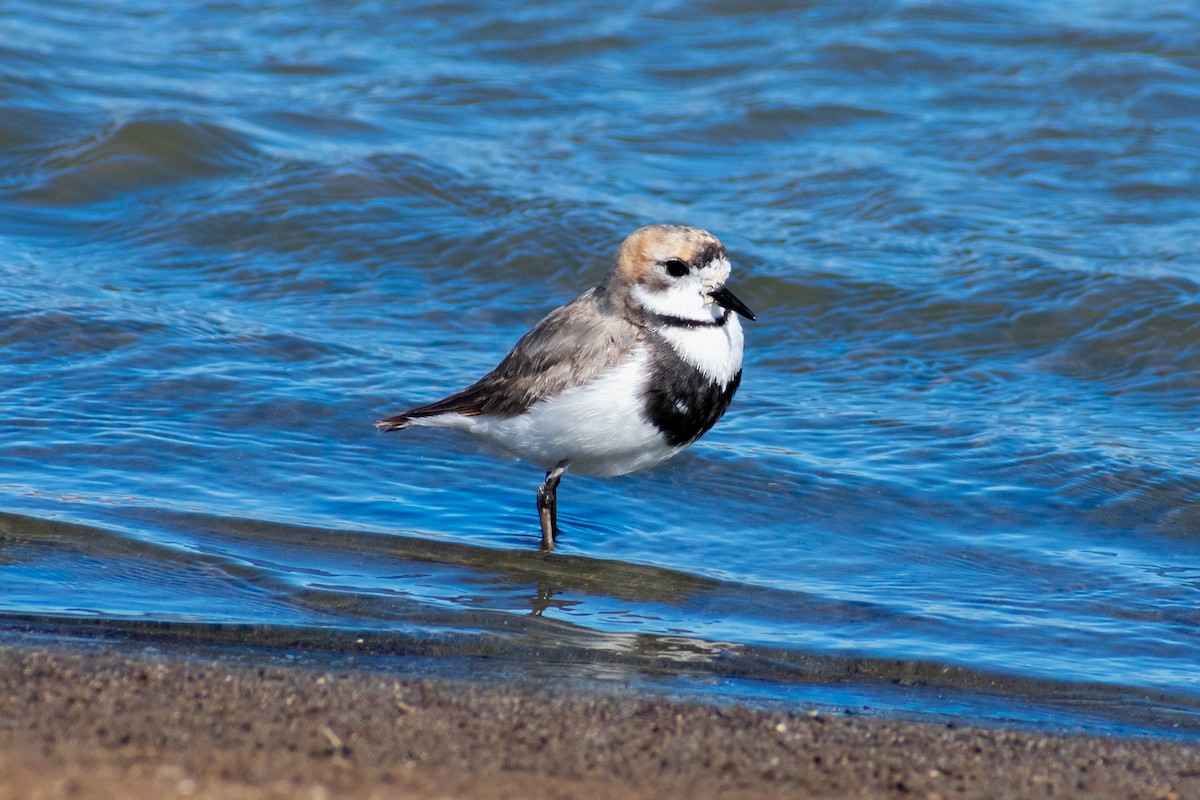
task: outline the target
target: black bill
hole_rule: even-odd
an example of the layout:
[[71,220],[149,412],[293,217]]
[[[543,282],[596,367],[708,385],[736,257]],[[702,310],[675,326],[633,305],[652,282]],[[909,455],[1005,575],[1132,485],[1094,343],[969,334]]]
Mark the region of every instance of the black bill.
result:
[[733,311],[752,321],[757,319],[755,315],[748,306],[735,296],[729,289],[723,285],[709,292],[710,297],[719,305],[725,308]]

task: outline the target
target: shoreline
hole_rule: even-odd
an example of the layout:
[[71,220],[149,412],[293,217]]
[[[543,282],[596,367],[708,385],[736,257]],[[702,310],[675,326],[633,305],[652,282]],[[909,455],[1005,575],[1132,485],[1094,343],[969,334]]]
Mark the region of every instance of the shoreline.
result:
[[793,713],[541,686],[523,681],[493,684],[306,666],[231,664],[208,655],[150,654],[112,642],[92,651],[8,641],[0,650],[0,799],[109,797],[300,798],[420,796],[449,798],[802,797],[908,798],[1141,797],[1163,800],[1200,796],[1200,746],[1156,739],[1129,739],[834,715],[798,710]]

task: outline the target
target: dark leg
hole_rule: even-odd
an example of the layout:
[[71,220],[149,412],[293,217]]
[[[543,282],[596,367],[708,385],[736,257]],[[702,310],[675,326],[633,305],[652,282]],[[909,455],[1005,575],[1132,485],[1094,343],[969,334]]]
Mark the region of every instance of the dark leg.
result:
[[553,469],[548,471],[544,482],[537,491],[537,504],[542,534],[541,550],[550,552],[553,548],[558,531],[556,516],[557,502],[557,490],[561,477],[567,468],[566,462],[562,462]]

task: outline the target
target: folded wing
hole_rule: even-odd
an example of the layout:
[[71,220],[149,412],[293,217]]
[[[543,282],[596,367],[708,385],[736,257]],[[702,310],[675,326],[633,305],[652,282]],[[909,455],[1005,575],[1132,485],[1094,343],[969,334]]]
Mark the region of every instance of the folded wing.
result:
[[612,301],[600,286],[588,291],[572,302],[553,311],[524,336],[496,367],[474,384],[449,396],[377,422],[376,427],[385,432],[404,429],[418,419],[450,414],[469,416],[489,415],[501,418],[517,416],[542,399],[587,382],[599,374],[618,365],[629,356],[644,334],[639,328],[611,309]]

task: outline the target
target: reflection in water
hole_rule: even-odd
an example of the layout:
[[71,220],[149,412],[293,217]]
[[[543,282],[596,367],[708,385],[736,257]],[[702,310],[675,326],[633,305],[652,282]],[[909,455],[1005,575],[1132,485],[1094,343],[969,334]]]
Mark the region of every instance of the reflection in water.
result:
[[537,592],[531,599],[531,615],[536,616],[542,616],[545,611],[550,608],[566,609],[575,604],[571,601],[555,601],[554,597],[556,593],[562,594],[563,586],[553,583],[539,581],[536,586]]

